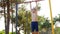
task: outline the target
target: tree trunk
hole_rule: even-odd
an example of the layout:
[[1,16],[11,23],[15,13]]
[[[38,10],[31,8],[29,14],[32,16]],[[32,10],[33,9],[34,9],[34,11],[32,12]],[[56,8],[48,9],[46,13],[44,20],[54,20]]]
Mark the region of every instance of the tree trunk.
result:
[[[12,17],[11,21],[12,25],[12,34],[13,34],[13,13],[12,9],[13,11],[12,2],[11,5],[11,11]],[[13,0],[11,0],[11,1],[12,1]]]
[[4,14],[5,22],[4,20],[5,24],[5,34],[6,34],[6,17],[5,6],[5,1],[3,0],[4,8],[3,6],[4,10]]
[[6,33],[4,34],[9,34],[9,26],[10,18],[10,14],[9,10],[10,6],[9,0],[7,0],[6,5],[7,3],[7,19],[6,26],[5,30],[6,28]]

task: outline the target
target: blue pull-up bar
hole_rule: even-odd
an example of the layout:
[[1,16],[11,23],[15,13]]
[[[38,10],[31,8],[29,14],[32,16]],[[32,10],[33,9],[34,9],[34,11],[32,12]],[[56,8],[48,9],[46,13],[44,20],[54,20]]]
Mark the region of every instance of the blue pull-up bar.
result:
[[17,14],[18,8],[18,3],[16,1],[16,34],[18,34],[17,30],[18,18],[18,12]]

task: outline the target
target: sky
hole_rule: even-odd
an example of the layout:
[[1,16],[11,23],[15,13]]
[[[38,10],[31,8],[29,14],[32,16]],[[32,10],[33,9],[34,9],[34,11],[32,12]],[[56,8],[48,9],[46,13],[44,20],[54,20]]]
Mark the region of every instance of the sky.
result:
[[[44,0],[46,1],[41,1],[41,8],[40,12],[37,12],[41,15],[44,15],[46,17],[50,17],[50,11],[49,6],[49,2],[48,1],[50,0]],[[60,1],[59,3],[60,0],[51,0],[52,12],[52,16],[54,17],[58,15],[59,13],[60,15],[60,6],[59,8],[60,4],[59,5]]]
[[[41,1],[39,2],[41,7],[40,11],[38,11],[38,15],[48,17],[50,18],[50,11],[49,4],[49,0],[43,0],[45,1]],[[60,1],[59,3],[60,0],[51,0],[52,11],[52,15],[53,17],[58,16],[59,13],[60,15],[60,6],[59,8],[60,4],[59,5]],[[35,3],[32,3],[32,7],[35,7]],[[28,5],[27,8],[29,7]],[[27,1],[28,1],[29,0],[27,0]],[[30,1],[31,1],[32,0],[30,0]]]
[[[43,0],[45,1],[40,1],[41,7],[40,11],[38,11],[38,15],[48,17],[50,18],[50,13],[49,4],[48,0]],[[60,1],[60,0],[51,0],[52,8],[52,15],[53,17],[58,16],[59,13],[60,15],[60,3],[59,5]],[[0,18],[0,30],[3,30],[4,28],[4,17]],[[35,4],[32,4],[32,6],[35,6]],[[10,26],[10,30],[11,32],[11,28]],[[28,6],[27,7],[28,9]]]

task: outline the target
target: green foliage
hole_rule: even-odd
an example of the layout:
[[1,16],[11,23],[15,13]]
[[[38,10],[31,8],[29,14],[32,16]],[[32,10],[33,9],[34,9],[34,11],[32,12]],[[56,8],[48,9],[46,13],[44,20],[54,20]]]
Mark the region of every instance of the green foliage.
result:
[[48,20],[47,20],[43,23],[42,28],[50,28],[51,26],[51,22],[50,24]]
[[[16,32],[13,32],[13,34],[16,34]],[[11,34],[12,34],[12,32],[8,33]]]
[[5,31],[3,29],[1,32],[0,30],[0,34],[5,34]]
[[[22,24],[26,23],[27,19],[29,24],[31,21],[31,14],[29,10],[28,9],[26,13],[26,11],[25,6],[22,5],[20,9],[18,11],[18,26],[20,26]],[[13,18],[12,19],[12,15],[11,18],[15,24],[15,18],[17,17]]]
[[59,17],[56,16],[53,21],[54,21],[54,25],[56,22],[56,21],[60,21],[60,14],[58,14]]
[[[5,30],[1,30],[3,31],[0,31],[0,34],[5,34]],[[9,34],[12,34],[12,32],[9,32]],[[16,34],[16,32],[13,32],[13,34]]]
[[38,24],[39,30],[43,29],[41,27],[43,24],[45,20],[44,16],[38,16]]

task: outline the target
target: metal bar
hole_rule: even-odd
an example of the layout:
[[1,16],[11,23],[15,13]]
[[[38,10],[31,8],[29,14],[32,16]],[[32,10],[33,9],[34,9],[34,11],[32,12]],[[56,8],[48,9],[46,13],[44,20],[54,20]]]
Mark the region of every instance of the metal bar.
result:
[[16,34],[18,34],[17,30],[18,18],[18,14],[17,13],[18,9],[18,5],[17,0],[16,1]]
[[52,34],[54,34],[54,28],[52,16],[52,11],[51,0],[49,0],[49,1],[50,13],[51,22],[52,30]]
[[27,2],[18,2],[18,4],[25,3],[37,2],[40,2],[38,1],[29,1]]
[[[28,1],[26,2],[17,2],[18,4],[25,3],[37,2],[40,2],[38,1]],[[17,3],[15,2],[10,2],[13,3]],[[0,3],[2,3],[1,1]]]
[[30,4],[30,9],[32,9],[31,6],[31,1]]

